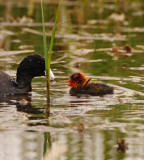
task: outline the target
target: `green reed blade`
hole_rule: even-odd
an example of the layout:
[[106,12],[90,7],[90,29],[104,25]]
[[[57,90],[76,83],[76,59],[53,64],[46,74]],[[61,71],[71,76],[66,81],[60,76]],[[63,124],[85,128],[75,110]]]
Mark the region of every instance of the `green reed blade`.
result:
[[51,57],[52,53],[53,45],[54,45],[55,33],[58,21],[59,14],[60,10],[60,5],[61,7],[62,0],[60,0],[57,12],[54,24],[51,37],[49,48],[48,53],[48,67],[50,68]]
[[[44,14],[43,7],[42,0],[41,1],[41,5],[42,17],[42,21],[43,35],[43,41],[44,51],[45,63],[45,67],[48,68],[48,63],[47,58],[48,60],[47,47],[48,49],[47,45],[46,34],[45,27]],[[47,76],[47,75],[46,74],[46,76]]]
[[[44,14],[42,0],[41,0],[41,4],[42,18],[43,34],[43,40],[44,48],[45,64],[46,71],[47,87],[47,98],[48,106],[50,105],[50,68],[51,58],[53,46],[55,37],[56,26],[57,26],[60,9],[60,5],[61,7],[62,0],[60,0],[60,1],[57,12],[54,25],[52,32],[51,38],[49,46],[49,50],[47,51],[48,46],[47,48],[46,34],[45,27]],[[46,111],[47,115],[47,117],[49,116],[50,112],[50,108],[51,107],[47,107]]]

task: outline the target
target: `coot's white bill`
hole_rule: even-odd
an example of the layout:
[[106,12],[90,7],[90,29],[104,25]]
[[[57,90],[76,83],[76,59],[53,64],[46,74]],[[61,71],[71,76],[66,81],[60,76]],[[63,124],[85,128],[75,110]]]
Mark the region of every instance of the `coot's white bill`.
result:
[[53,81],[55,80],[55,77],[51,69],[50,70],[50,80]]

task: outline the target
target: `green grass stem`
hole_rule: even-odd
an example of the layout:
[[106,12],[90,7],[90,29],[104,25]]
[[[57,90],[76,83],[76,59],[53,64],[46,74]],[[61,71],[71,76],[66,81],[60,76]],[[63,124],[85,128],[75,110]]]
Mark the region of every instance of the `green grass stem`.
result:
[[45,64],[45,68],[48,68],[48,63],[47,58],[48,60],[47,47],[48,49],[47,44],[46,35],[45,26],[44,13],[43,9],[43,5],[42,0],[41,1],[41,5],[42,17],[42,21],[43,35],[43,42],[44,50]]
[[51,58],[53,46],[54,43],[55,33],[58,21],[59,14],[60,10],[60,5],[61,7],[62,0],[60,0],[60,1],[57,12],[54,25],[52,32],[51,41],[50,42],[49,49],[48,53],[49,51],[49,56],[50,56],[48,60],[48,65],[50,65],[49,61],[51,61]]
[[[62,0],[60,0],[56,16],[53,28],[50,42],[49,47],[49,48],[48,50],[46,37],[45,24],[44,16],[43,5],[42,0],[41,1],[41,6],[42,16],[42,20],[43,36],[43,43],[44,49],[45,65],[46,71],[47,91],[47,98],[48,106],[50,106],[50,69],[51,59],[52,53],[54,42],[56,29],[58,21],[59,14],[60,10],[60,5],[61,7]],[[50,107],[48,107],[46,112],[49,114],[50,110]]]

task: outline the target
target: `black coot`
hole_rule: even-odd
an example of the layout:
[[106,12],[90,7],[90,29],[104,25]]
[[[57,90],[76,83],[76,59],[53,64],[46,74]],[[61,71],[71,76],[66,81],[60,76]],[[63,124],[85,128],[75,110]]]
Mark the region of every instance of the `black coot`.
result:
[[[32,90],[31,83],[31,82],[34,77],[43,76],[45,75],[45,62],[44,58],[39,55],[35,54],[25,57],[19,65],[17,71],[16,80],[4,72],[0,70],[0,97],[6,96],[8,95],[21,94],[30,92]],[[54,79],[53,74],[51,71],[51,79]]]

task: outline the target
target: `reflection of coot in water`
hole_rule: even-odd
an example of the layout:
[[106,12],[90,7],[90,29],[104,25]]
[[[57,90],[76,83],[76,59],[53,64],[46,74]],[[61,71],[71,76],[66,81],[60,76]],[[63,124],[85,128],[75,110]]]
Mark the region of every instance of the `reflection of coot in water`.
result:
[[[0,97],[6,96],[8,95],[21,94],[30,92],[32,90],[31,83],[31,82],[34,77],[43,76],[45,75],[45,62],[44,58],[39,55],[35,54],[25,57],[19,65],[17,71],[17,76],[16,80],[4,72],[2,71],[0,71]],[[54,78],[54,76],[52,72],[51,73],[51,80],[55,79]]]
[[[27,118],[30,120],[38,120],[45,119],[45,108],[39,108],[31,105],[31,97],[24,97],[26,98],[22,99],[16,103],[17,111],[29,114],[27,116]],[[27,124],[27,125],[32,126],[42,125],[46,125],[47,127],[47,122],[36,121],[38,122],[29,121]]]
[[[0,97],[0,112],[4,112],[2,111],[6,109],[4,108],[7,108],[7,110],[11,110],[11,106],[15,106],[18,112],[27,113],[25,114],[28,119],[29,120],[38,120],[36,121],[28,121],[27,124],[27,125],[31,126],[42,125],[46,125],[47,127],[47,122],[42,122],[41,119],[45,119],[45,108],[39,108],[35,106],[34,107],[31,103],[31,96],[23,95],[19,95],[15,96],[11,96],[11,99],[8,98],[10,97]],[[12,111],[11,116],[11,117],[15,116],[15,112],[14,115]],[[24,118],[22,117],[21,117],[22,119]]]
[[76,73],[74,74],[73,74],[67,82],[69,82],[69,83],[68,87],[69,86],[71,87],[70,92],[71,95],[84,94],[86,94],[94,96],[102,96],[108,94],[113,94],[113,88],[105,84],[99,83],[90,83],[90,80],[92,80],[87,78],[87,77],[80,73]]
[[16,103],[17,111],[22,112],[24,112],[30,114],[43,114],[44,112],[44,107],[43,109],[41,108],[42,109],[32,106],[31,103],[31,98],[29,97],[25,97],[25,99],[22,99]]
[[[11,96],[11,99],[8,98],[10,97],[1,97],[0,99],[0,103],[5,104],[11,105],[15,105],[17,109],[17,111],[26,113],[31,114],[40,114],[44,113],[44,108],[38,108],[31,105],[31,96],[29,95],[30,96],[24,95],[18,95],[14,96]],[[4,106],[6,105],[0,105],[0,108],[5,107],[8,105]]]

